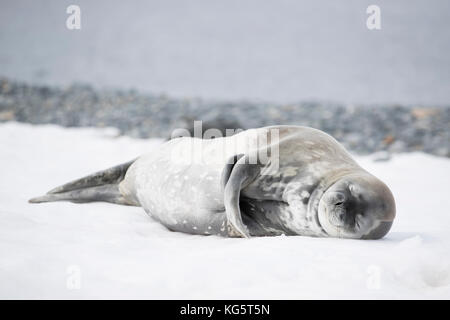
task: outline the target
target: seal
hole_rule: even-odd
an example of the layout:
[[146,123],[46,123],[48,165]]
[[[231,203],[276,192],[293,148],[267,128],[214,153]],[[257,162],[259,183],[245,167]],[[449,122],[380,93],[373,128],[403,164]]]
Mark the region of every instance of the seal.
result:
[[31,203],[66,200],[74,202],[104,201],[119,204],[141,206],[148,214],[171,230],[193,234],[239,237],[287,235],[295,235],[360,239],[380,239],[389,232],[396,213],[394,197],[388,187],[381,181],[358,165],[344,148],[331,136],[314,128],[295,126],[272,126],[244,131],[232,136],[206,140],[188,137],[177,138],[164,143],[156,150],[129,162],[74,181],[52,190],[42,197],[31,199]]

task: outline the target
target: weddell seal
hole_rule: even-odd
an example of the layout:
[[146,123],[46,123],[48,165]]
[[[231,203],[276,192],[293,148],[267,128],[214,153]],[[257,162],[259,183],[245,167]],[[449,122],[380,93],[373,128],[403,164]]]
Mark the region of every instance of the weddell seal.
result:
[[66,200],[79,203],[101,201],[127,205],[142,206],[148,214],[171,230],[193,234],[239,237],[286,235],[296,235],[361,239],[378,239],[387,234],[394,220],[396,208],[392,193],[385,184],[359,166],[336,140],[326,133],[312,128],[296,126],[273,126],[243,131],[235,135],[207,140],[189,137],[183,137],[165,142],[159,148],[130,162],[102,171],[51,190],[44,196],[32,199],[31,203]]

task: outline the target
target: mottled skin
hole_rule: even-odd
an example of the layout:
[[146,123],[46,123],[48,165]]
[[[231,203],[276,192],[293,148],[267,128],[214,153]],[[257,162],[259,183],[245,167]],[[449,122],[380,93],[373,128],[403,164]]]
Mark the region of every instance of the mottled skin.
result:
[[[214,234],[233,236],[262,236],[286,234],[290,235],[331,236],[355,238],[371,237],[370,233],[376,229],[378,221],[392,221],[395,214],[395,205],[391,194],[386,186],[361,168],[335,139],[320,131],[307,127],[280,126],[257,129],[250,134],[249,130],[231,137],[206,141],[189,138],[178,139],[165,144],[158,152],[142,157],[132,164],[120,186],[122,193],[134,198],[149,214],[172,230],[196,234]],[[272,129],[278,130],[279,170],[271,170],[272,160],[265,164],[248,164],[248,154],[253,149],[240,147],[243,141],[252,140],[255,135],[264,136]],[[321,198],[323,210],[330,208],[322,220],[334,220],[333,199],[323,197],[324,192],[337,181],[343,185],[336,194],[346,196],[347,208],[346,223],[341,226],[328,225],[319,218],[319,205]],[[383,190],[382,203],[386,204],[386,210],[372,210],[371,206],[377,206],[369,201],[354,201],[347,190],[351,182],[350,175],[367,178],[372,181],[360,192],[368,194],[377,188]],[[202,144],[203,151],[200,163],[189,161],[178,163],[179,158],[173,156],[174,152],[192,144]],[[364,202],[367,221],[370,215],[376,217],[365,230],[356,230],[353,209]],[[224,152],[219,158],[216,151],[222,148],[224,140],[233,140],[237,146],[232,152]],[[195,152],[195,146],[182,155],[183,159]],[[258,144],[257,149],[266,148],[270,143],[264,145]],[[230,159],[237,160],[235,165]]]
[[[147,213],[171,230],[194,234],[240,237],[282,235],[296,235],[369,239],[379,239],[388,232],[395,216],[395,204],[392,194],[386,185],[360,167],[335,139],[321,131],[307,127],[289,126],[275,126],[245,131],[230,137],[207,140],[192,138],[178,138],[165,143],[156,151],[140,157],[127,168],[124,179],[111,184],[111,195],[117,200],[105,199],[104,190],[98,200],[142,206]],[[95,200],[95,189],[103,186],[97,186],[81,200],[65,193],[51,194],[31,201],[36,202],[67,200],[82,202]]]

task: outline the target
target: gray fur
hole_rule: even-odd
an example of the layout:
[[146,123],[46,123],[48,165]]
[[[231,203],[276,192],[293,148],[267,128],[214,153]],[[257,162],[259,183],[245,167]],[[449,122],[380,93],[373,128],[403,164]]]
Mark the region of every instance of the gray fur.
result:
[[[29,202],[42,202],[64,200],[79,202],[101,201],[142,206],[147,213],[171,230],[194,234],[247,237],[251,236],[296,235],[366,239],[379,239],[389,231],[395,216],[395,201],[388,187],[358,165],[337,141],[323,132],[311,128],[292,126],[275,126],[244,131],[231,137],[206,140],[185,137],[166,142],[156,151],[140,157],[136,160],[75,181],[53,190],[43,197],[33,199]],[[267,162],[259,157],[253,165],[249,160],[256,152],[270,150]],[[231,151],[226,151],[224,159],[217,156],[227,142],[234,142],[238,146]],[[279,139],[265,139],[273,129],[279,133]],[[202,162],[182,161],[201,155]],[[250,151],[242,146],[249,142],[253,147]],[[260,138],[264,143],[254,145]],[[271,152],[274,145],[278,152]]]

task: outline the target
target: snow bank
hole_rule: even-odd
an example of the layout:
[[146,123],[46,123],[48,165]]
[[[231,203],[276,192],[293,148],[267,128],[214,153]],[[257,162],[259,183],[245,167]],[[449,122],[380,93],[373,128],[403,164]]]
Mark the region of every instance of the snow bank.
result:
[[138,140],[119,136],[114,129],[65,129],[55,126],[35,126],[13,123],[0,124],[0,298],[246,298],[281,299],[328,298],[450,298],[450,196],[450,160],[417,153],[400,155],[387,162],[373,162],[370,157],[358,158],[360,163],[388,184],[396,197],[398,212],[396,223],[386,238],[376,241],[325,239],[302,237],[253,238],[249,240],[186,235],[169,231],[146,215],[142,209],[101,203],[87,204],[56,203],[37,205],[28,204],[27,199],[41,194],[55,186],[94,171],[126,161],[156,147],[160,140]]

